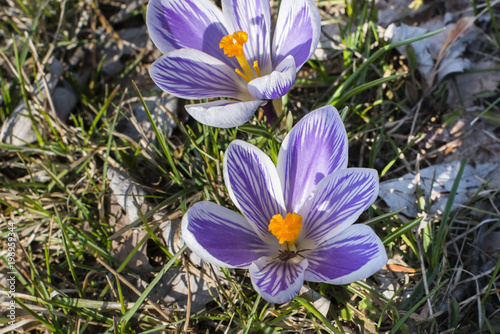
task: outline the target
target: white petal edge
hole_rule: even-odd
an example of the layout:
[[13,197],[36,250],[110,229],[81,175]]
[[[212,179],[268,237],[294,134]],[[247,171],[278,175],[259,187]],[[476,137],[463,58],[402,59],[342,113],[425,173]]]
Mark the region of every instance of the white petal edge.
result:
[[263,100],[271,100],[279,98],[285,95],[290,90],[294,83],[296,74],[295,61],[292,56],[288,56],[281,62],[271,74],[260,77],[253,80],[248,83],[248,90],[253,98]]
[[220,100],[206,103],[187,105],[185,107],[186,111],[196,120],[201,123],[209,126],[223,128],[231,128],[242,125],[249,121],[253,116],[255,112],[264,101],[233,102],[229,100]]

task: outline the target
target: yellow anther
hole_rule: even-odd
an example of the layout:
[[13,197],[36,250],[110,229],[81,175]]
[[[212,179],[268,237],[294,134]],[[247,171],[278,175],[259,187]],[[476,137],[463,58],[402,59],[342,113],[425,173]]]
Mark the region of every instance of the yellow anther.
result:
[[287,242],[289,247],[295,242],[299,235],[300,231],[302,227],[302,218],[299,214],[295,213],[287,213],[287,214],[284,220],[280,214],[278,214],[273,216],[271,220],[269,225],[269,229],[273,235],[277,237],[280,244]]
[[244,56],[243,50],[243,46],[248,40],[248,33],[241,31],[239,31],[232,34],[226,36],[221,39],[219,46],[222,49],[224,49],[224,54],[229,57],[235,57]]
[[235,72],[243,78],[246,82],[250,82],[252,80],[249,78],[238,69],[235,69]]
[[261,76],[259,67],[256,60],[253,67],[257,76],[253,72],[244,54],[243,46],[248,40],[248,33],[242,31],[238,31],[226,36],[222,38],[219,44],[219,47],[224,50],[224,54],[229,57],[236,57],[237,60],[243,71],[243,74],[239,69],[235,69],[236,73],[240,75],[244,80],[248,82],[256,78]]
[[258,77],[262,76],[261,75],[260,69],[258,65],[258,61],[254,61],[253,67],[255,71],[256,72]]

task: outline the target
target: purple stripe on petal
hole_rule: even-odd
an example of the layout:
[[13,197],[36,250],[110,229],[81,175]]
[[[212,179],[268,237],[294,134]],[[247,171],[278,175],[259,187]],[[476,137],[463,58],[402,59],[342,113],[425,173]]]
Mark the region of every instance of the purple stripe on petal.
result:
[[219,43],[224,36],[229,35],[223,23],[223,16],[221,11],[214,5],[206,0],[151,0],[148,6],[146,23],[147,21],[148,30],[151,38],[160,51],[165,54],[174,50],[185,48],[190,48],[202,51],[228,64],[233,68],[237,65],[236,60],[232,60],[226,57],[223,52],[219,47]]
[[223,0],[222,5],[223,13],[227,29],[232,33],[240,30],[248,33],[248,40],[244,47],[244,53],[250,65],[257,61],[262,74],[270,73],[272,68],[270,46],[271,46],[270,37],[271,22],[270,13],[270,5],[268,0]]
[[336,109],[331,106],[326,106],[308,114],[292,129],[283,142],[279,153],[277,167],[283,188],[286,207],[289,212],[297,212],[319,182],[326,176],[337,170],[346,168],[347,164],[348,138],[344,126]]
[[237,99],[248,99],[249,97],[246,86],[234,71],[223,62],[200,51],[192,49],[182,49],[173,51],[157,60],[150,68],[150,75],[158,86],[165,91],[175,96],[190,99],[198,99],[218,97],[229,97]]
[[357,224],[349,227],[339,234],[328,240],[313,251],[309,252],[306,256],[309,262],[309,266],[306,271],[305,276],[305,280],[315,282],[325,282],[333,284],[348,284],[366,278],[370,276],[382,268],[387,263],[387,255],[383,245],[380,239],[369,226]]
[[303,64],[309,59],[316,49],[319,41],[321,25],[321,21],[319,12],[312,0],[283,0],[280,8],[273,41],[273,64],[278,64],[285,58],[290,55],[294,57],[296,65],[297,72]]
[[229,146],[225,153],[223,162],[224,178],[229,195],[235,204],[244,215],[257,233],[263,238],[273,237],[277,244],[276,238],[272,236],[268,229],[270,221],[274,215],[279,214],[283,215],[285,214],[281,187],[275,166],[269,157],[256,147],[240,140],[234,140]]
[[336,235],[356,221],[360,214],[370,206],[375,200],[378,194],[379,181],[377,171],[373,169],[353,168],[349,168],[337,171],[324,178],[317,186],[311,195],[304,204],[299,213],[303,218],[303,228],[299,237],[298,241],[303,241],[314,245],[318,245]]
[[229,128],[239,126],[250,120],[258,108],[263,102],[261,101],[235,102],[228,100],[220,100],[211,102],[191,105],[186,105],[185,108],[188,113],[200,123],[210,126],[222,128]]
[[296,71],[295,68],[295,62],[293,57],[289,56],[280,63],[276,69],[271,74],[260,77],[253,80],[248,83],[248,89],[250,93],[255,99],[268,100],[276,99],[286,94],[292,86],[295,80]]
[[308,265],[307,259],[298,259],[297,257],[288,261],[282,261],[278,259],[267,257],[263,257],[251,264],[249,269],[251,280],[255,290],[267,301],[273,303],[286,303],[296,296],[299,292],[303,284],[304,278],[304,272]]
[[190,208],[183,218],[182,223],[182,234],[185,241],[188,246],[194,253],[207,262],[220,266],[232,268],[248,268],[251,263],[270,251],[268,246],[258,237],[244,217],[226,208],[210,202],[198,202]]

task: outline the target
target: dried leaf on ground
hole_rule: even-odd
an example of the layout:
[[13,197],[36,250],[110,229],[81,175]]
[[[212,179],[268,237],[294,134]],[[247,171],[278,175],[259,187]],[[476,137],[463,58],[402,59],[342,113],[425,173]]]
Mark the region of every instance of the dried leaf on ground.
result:
[[[419,36],[428,32],[434,31],[446,26],[446,30],[428,38],[410,44],[415,51],[418,69],[424,76],[430,86],[442,80],[451,73],[455,73],[470,69],[471,65],[471,61],[464,55],[466,50],[470,49],[472,43],[481,43],[480,32],[469,24],[474,20],[471,18],[462,18],[456,25],[455,23],[445,24],[442,17],[437,17],[415,27],[402,24],[399,26],[392,24],[385,30],[384,37],[395,42],[410,38]],[[403,54],[407,56],[406,47],[399,47],[398,50]]]
[[322,24],[321,29],[322,34],[321,34],[319,43],[318,47],[315,51],[314,56],[317,60],[325,61],[330,58],[335,50],[341,50],[340,45],[342,45],[342,40],[340,36],[339,22],[331,22],[326,24]]
[[[40,324],[40,322],[17,304],[14,299],[11,299],[7,293],[11,289],[11,285],[14,285],[14,288],[18,293],[20,289],[15,287],[19,282],[14,274],[4,271],[0,272],[0,273],[0,287],[2,291],[0,295],[0,316],[5,319],[4,327],[0,329],[0,334],[5,333],[11,333],[15,331],[29,332],[31,328]],[[28,301],[27,305],[30,305]]]
[[[154,89],[158,94],[150,96],[143,96],[146,105],[159,131],[169,137],[171,136],[173,131],[176,127],[176,124],[171,115],[177,116],[179,100],[175,97],[158,89]],[[156,139],[155,134],[144,107],[141,101],[134,101],[131,106],[133,117],[125,126],[123,133],[136,141],[142,138],[148,143]]]
[[[140,218],[138,207],[143,213],[147,211],[147,205],[145,202],[145,193],[143,189],[137,185],[129,178],[118,170],[113,168],[109,168],[107,174],[108,179],[110,179],[110,187],[111,191],[110,204],[110,216],[111,214],[110,225],[117,231]],[[143,237],[149,233],[144,229],[133,229],[125,232],[117,238],[113,240],[113,256],[121,261],[125,260]],[[132,269],[151,269],[147,254],[147,243],[144,243],[134,255],[127,265]]]
[[[409,217],[416,217],[419,212],[418,202],[419,196],[417,191],[417,187],[419,188],[430,214],[441,214],[443,213],[460,167],[460,162],[456,161],[451,163],[435,165],[421,170],[418,177],[415,173],[409,173],[400,178],[387,181],[380,183],[380,188],[379,195],[385,202],[391,211],[407,208],[402,212]],[[500,167],[500,161],[488,163],[479,164],[474,167],[469,164],[466,165],[455,196],[453,208],[451,209],[456,209],[459,204],[466,204],[485,182],[484,180],[490,179],[493,172]]]
[[146,26],[139,27],[122,29],[116,32],[116,35],[107,33],[101,35],[101,40],[111,41],[106,43],[99,49],[99,56],[104,59],[102,66],[102,72],[109,78],[116,76],[124,70],[125,66],[121,59],[124,56],[129,56],[136,52],[144,50],[149,42]]
[[331,301],[318,293],[314,291],[304,284],[299,292],[299,296],[307,300],[312,303],[312,304],[323,316],[327,317],[328,312],[330,307]]
[[469,73],[458,75],[454,78],[455,82],[454,83],[451,79],[447,87],[452,87],[449,91],[447,102],[448,104],[453,106],[462,104],[466,108],[472,108],[475,104],[475,96],[480,93],[490,92],[491,95],[498,95],[498,87],[500,83],[500,74],[493,69],[500,67],[499,63],[485,60],[477,63],[473,63]]
[[[36,97],[32,101],[38,100],[39,104],[46,100],[47,91],[50,92],[51,98],[54,103],[54,107],[58,117],[64,120],[75,106],[78,100],[74,91],[68,87],[57,87],[60,77],[64,71],[63,65],[54,59],[45,78],[47,83],[47,89],[45,86],[45,81],[41,80],[43,73],[38,77],[38,83],[34,88]],[[35,142],[37,138],[27,106],[23,101],[16,107],[3,124],[0,133],[0,142],[6,143],[19,146]],[[36,106],[30,103],[30,109],[35,120],[40,116],[37,109],[40,105]],[[42,132],[43,128],[39,126],[39,130]],[[35,121],[34,124],[39,124]]]
[[378,18],[378,24],[386,28],[391,23],[399,21],[405,17],[410,16],[414,16],[420,14],[429,8],[429,4],[421,5],[419,6],[415,4],[419,1],[411,0],[375,0],[375,7],[377,8]]
[[[188,304],[189,290],[191,295],[191,311],[196,312],[204,308],[207,303],[213,300],[213,296],[217,296],[217,290],[209,288],[204,276],[189,273],[189,289],[186,277],[186,271],[183,267],[179,269],[167,272],[159,285],[157,290],[160,296],[163,296],[163,301],[168,304],[172,305],[176,304],[181,308],[185,310]],[[169,252],[173,254],[177,252],[185,244],[181,234],[181,222],[178,218],[164,223],[160,227]],[[189,250],[185,250],[187,256],[192,264],[201,267],[201,272],[208,276],[212,275],[209,264],[204,263],[199,257]],[[223,276],[218,267],[213,267],[215,275],[222,279]]]

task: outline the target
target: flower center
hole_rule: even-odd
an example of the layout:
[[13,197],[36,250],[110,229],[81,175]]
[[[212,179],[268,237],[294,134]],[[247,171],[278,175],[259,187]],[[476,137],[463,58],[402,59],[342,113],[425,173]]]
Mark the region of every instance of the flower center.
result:
[[219,44],[219,47],[224,50],[224,54],[229,57],[235,57],[240,65],[243,72],[243,74],[239,69],[235,69],[236,73],[240,75],[245,81],[249,82],[257,77],[261,77],[261,75],[257,60],[253,64],[253,72],[244,54],[243,50],[243,46],[248,40],[248,33],[242,31],[238,31],[226,36],[222,38]]
[[272,233],[272,234],[278,238],[280,244],[287,242],[288,246],[292,245],[298,237],[302,226],[302,218],[299,214],[295,213],[287,213],[285,219],[279,214],[273,216],[271,220],[269,225],[269,229]]

